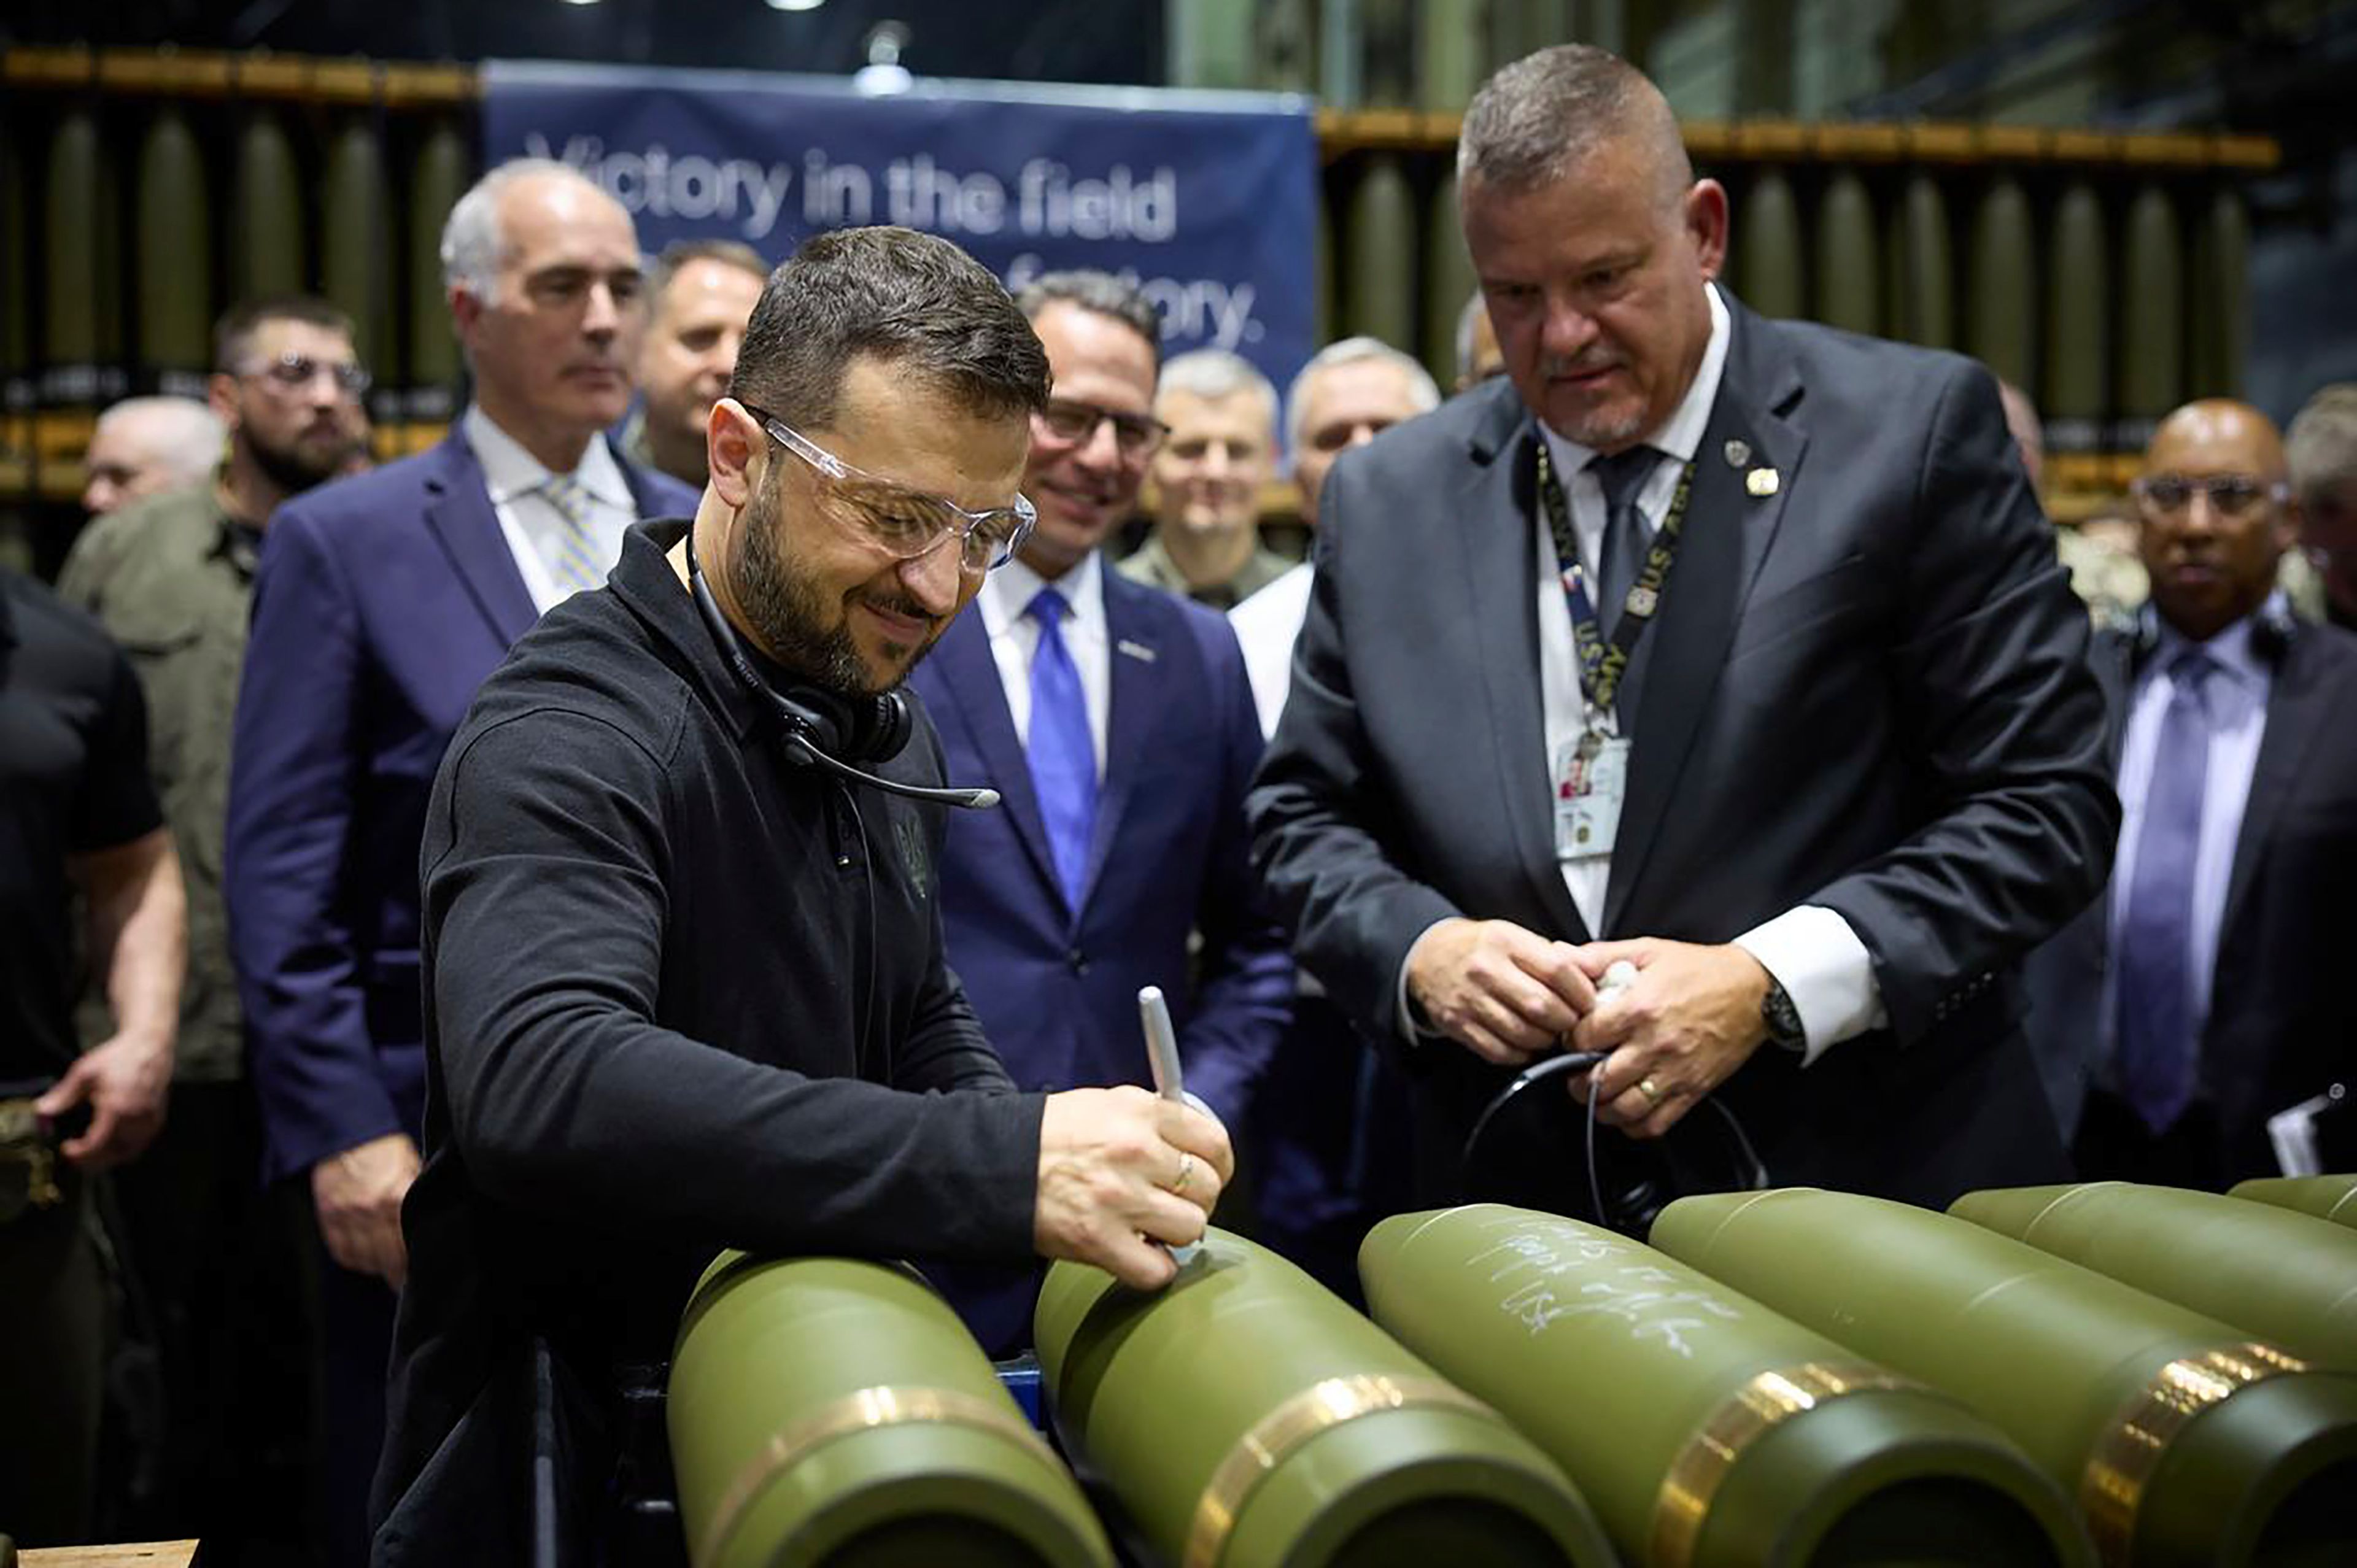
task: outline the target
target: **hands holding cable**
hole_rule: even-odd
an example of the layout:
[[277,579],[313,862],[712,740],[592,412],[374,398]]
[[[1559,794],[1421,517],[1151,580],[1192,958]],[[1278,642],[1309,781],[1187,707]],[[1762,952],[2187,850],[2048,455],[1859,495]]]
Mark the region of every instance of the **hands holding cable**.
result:
[[[1741,1067],[1767,1036],[1760,1008],[1768,985],[1768,972],[1746,950],[1732,945],[1706,946],[1651,939],[1574,945],[1544,939],[1509,922],[1457,919],[1437,925],[1412,948],[1407,961],[1409,996],[1431,1026],[1491,1062],[1518,1069],[1557,1048],[1609,1053],[1599,1068],[1569,1080],[1575,1097],[1598,1094],[1598,1119],[1636,1136],[1660,1136]],[[1614,964],[1625,964],[1625,985],[1602,984]]]
[[1746,950],[1730,944],[1701,945],[1650,939],[1589,944],[1577,950],[1582,967],[1599,979],[1615,964],[1627,963],[1635,972],[1625,985],[1608,988],[1570,1035],[1571,1048],[1609,1053],[1595,1072],[1573,1080],[1572,1092],[1580,1099],[1597,1096],[1598,1119],[1636,1136],[1657,1136],[1668,1130],[1743,1065],[1767,1036],[1760,1008],[1769,984],[1768,972]]

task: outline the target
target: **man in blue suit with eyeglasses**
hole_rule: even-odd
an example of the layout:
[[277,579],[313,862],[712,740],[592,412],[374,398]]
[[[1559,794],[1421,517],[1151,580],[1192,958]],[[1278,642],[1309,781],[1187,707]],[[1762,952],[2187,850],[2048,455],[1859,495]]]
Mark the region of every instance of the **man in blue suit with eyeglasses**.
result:
[[[1025,488],[1039,519],[1019,556],[994,575],[911,678],[941,732],[949,779],[1001,791],[1003,808],[951,822],[941,875],[947,953],[1009,1076],[1025,1090],[1146,1082],[1149,1074],[1135,999],[1140,986],[1157,984],[1171,1002],[1188,1086],[1238,1135],[1254,1087],[1287,1024],[1294,976],[1281,933],[1265,918],[1249,874],[1243,800],[1264,745],[1240,649],[1223,616],[1106,569],[1097,547],[1131,510],[1164,428],[1151,416],[1159,362],[1157,317],[1135,289],[1103,273],[1044,275],[1017,297],[1047,350],[1055,385],[1047,410],[1034,416]],[[1030,1281],[1004,1278],[975,1286],[950,1280],[950,1292],[985,1346],[1006,1351],[1028,1341]]]

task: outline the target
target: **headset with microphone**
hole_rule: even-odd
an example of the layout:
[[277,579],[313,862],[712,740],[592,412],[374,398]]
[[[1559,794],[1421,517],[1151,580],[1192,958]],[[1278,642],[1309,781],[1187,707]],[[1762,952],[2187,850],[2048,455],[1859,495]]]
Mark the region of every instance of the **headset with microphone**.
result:
[[897,690],[862,700],[848,699],[805,685],[782,692],[758,672],[707,585],[696,558],[692,523],[685,539],[689,585],[705,628],[738,681],[753,694],[767,703],[780,723],[782,747],[789,760],[801,765],[813,765],[847,780],[914,800],[969,810],[989,809],[1000,803],[1000,792],[987,788],[930,788],[904,783],[861,769],[855,762],[877,764],[890,760],[905,748],[914,731],[914,718],[904,693]]

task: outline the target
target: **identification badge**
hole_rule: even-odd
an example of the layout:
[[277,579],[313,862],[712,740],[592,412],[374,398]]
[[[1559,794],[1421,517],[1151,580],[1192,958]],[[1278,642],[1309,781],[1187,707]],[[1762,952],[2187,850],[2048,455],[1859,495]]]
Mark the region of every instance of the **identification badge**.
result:
[[1630,744],[1626,737],[1607,737],[1591,731],[1559,749],[1556,767],[1555,833],[1558,858],[1579,859],[1609,855],[1613,851],[1625,793]]

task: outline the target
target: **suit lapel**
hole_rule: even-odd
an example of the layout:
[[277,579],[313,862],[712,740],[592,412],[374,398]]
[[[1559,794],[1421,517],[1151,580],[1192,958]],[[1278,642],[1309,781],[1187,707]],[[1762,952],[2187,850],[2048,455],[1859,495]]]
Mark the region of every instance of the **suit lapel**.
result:
[[[1002,794],[1001,808],[1044,884],[1062,897],[1029,772],[1027,754],[1017,735],[986,629],[978,608],[958,616],[942,637],[930,661],[952,697],[955,722],[963,727],[983,765],[985,778]],[[934,714],[937,725],[949,715]]]
[[521,575],[487,492],[481,468],[462,434],[455,428],[436,451],[440,462],[427,479],[426,521],[471,597],[503,645],[511,645],[535,623],[538,613]]
[[[1605,900],[1605,928],[1619,932],[1633,889],[1647,865],[1706,709],[1710,702],[1753,582],[1777,529],[1807,446],[1805,434],[1781,417],[1803,392],[1795,366],[1770,353],[1759,320],[1730,303],[1732,337],[1717,398],[1695,461],[1694,487],[1675,565],[1662,599],[1659,620],[1645,639],[1643,684],[1636,716],[1628,789]],[[1762,467],[1778,475],[1777,489],[1766,497],[1750,494],[1747,475]],[[1731,443],[1749,448],[1741,464],[1727,460]]]
[[1474,465],[1454,515],[1467,521],[1458,554],[1463,564],[1460,623],[1472,628],[1486,701],[1501,812],[1512,839],[1514,863],[1524,868],[1534,895],[1563,931],[1582,941],[1589,935],[1559,872],[1549,798],[1553,772],[1545,753],[1544,715],[1535,606],[1534,463],[1535,424],[1516,397],[1501,393],[1491,398],[1491,415],[1472,438]]
[[640,467],[628,456],[619,445],[608,437],[605,438],[610,454],[630,493],[637,520],[641,522],[671,515],[670,504],[652,481],[651,470]]
[[2096,633],[2091,648],[2090,663],[2104,703],[2107,769],[2115,782],[2118,775],[2135,677],[2135,645],[2132,639],[2115,630],[2106,629]]
[[2295,636],[2276,669],[2267,708],[2266,722],[2236,843],[2221,929],[2234,931],[2272,830],[2280,820],[2309,749],[2323,722],[2329,688],[2317,678],[2313,639]]
[[1109,659],[1109,703],[1106,766],[1083,883],[1083,904],[1094,887],[1145,766],[1155,714],[1161,711],[1168,679],[1164,663],[1175,651],[1153,596],[1160,591],[1140,587],[1106,566],[1102,574]]

